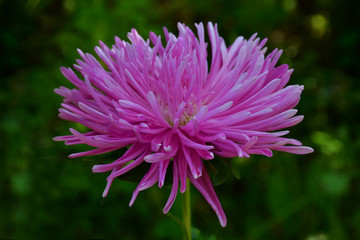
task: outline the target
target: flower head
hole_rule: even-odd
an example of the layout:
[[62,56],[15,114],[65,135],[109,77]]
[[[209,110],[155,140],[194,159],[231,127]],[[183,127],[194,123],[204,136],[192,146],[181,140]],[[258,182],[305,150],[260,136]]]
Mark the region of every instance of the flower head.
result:
[[216,24],[208,23],[208,33],[210,41],[211,57],[209,61],[203,23],[196,25],[197,37],[186,25],[178,23],[179,35],[175,36],[164,28],[164,33],[166,42],[164,46],[160,37],[151,32],[150,39],[145,40],[133,29],[128,35],[130,43],[115,37],[115,44],[110,48],[101,42],[95,50],[102,63],[90,54],[78,50],[81,58],[74,67],[81,74],[83,79],[79,78],[70,68],[61,68],[62,73],[77,88],[71,89],[60,87],[54,91],[65,98],[59,115],[62,119],[77,122],[92,130],[84,134],[70,128],[72,135],[56,137],[56,141],[63,141],[67,144],[88,144],[96,149],[69,155],[75,157],[101,154],[122,148],[128,147],[125,153],[112,163],[93,166],[93,172],[111,172],[107,179],[107,184],[103,196],[106,196],[114,179],[142,164],[149,164],[149,169],[136,188],[130,203],[132,205],[139,192],[157,183],[160,189],[164,184],[167,171],[172,171],[173,180],[171,193],[164,209],[164,214],[170,210],[180,186],[180,193],[186,191],[186,183],[187,177],[201,193],[217,214],[222,226],[226,226],[226,218],[204,165],[213,159],[215,154],[224,157],[249,157],[252,153],[271,157],[273,150],[302,154],[311,153],[312,149],[304,146],[297,140],[284,137],[289,131],[277,131],[298,124],[304,116],[295,116],[298,110],[294,110],[304,86],[292,85],[285,87],[293,70],[286,65],[275,66],[281,54],[281,50],[275,50],[266,56],[265,39],[261,41],[254,34],[248,41],[239,36],[229,48],[218,33]]

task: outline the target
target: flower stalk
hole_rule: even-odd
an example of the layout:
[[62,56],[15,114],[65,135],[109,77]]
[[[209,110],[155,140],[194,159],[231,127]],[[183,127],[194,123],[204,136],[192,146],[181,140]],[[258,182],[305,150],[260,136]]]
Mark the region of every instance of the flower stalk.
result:
[[191,203],[190,186],[190,182],[188,178],[187,180],[187,185],[186,190],[183,195],[182,198],[182,209],[183,217],[184,231],[184,235],[183,239],[186,240],[190,240],[192,239],[191,234]]

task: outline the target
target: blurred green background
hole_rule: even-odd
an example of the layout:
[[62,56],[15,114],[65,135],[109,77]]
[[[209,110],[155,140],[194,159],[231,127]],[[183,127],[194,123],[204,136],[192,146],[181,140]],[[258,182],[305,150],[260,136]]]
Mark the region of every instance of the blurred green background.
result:
[[[60,85],[71,86],[59,70],[59,66],[71,66],[78,57],[76,48],[92,53],[99,39],[112,46],[115,34],[125,40],[127,32],[136,27],[145,38],[150,30],[160,35],[163,25],[177,34],[176,24],[179,20],[194,29],[194,23],[211,21],[219,23],[219,31],[229,45],[239,34],[249,38],[256,31],[261,38],[268,37],[268,49],[280,48],[285,50],[280,61],[295,69],[289,84],[304,84],[305,89],[298,107],[299,113],[305,115],[304,121],[291,129],[290,137],[297,138],[316,150],[312,155],[300,156],[276,152],[272,158],[253,156],[249,159],[231,161],[240,175],[240,181],[232,176],[215,188],[228,218],[226,229],[220,226],[214,213],[199,193],[192,191],[194,239],[291,239],[324,240],[360,239],[360,164],[359,112],[360,100],[360,70],[358,58],[360,37],[359,26],[360,10],[350,1],[308,0],[198,0],[134,0],[130,1],[72,0],[0,0],[0,81],[0,142],[0,239],[182,239],[180,227],[173,218],[162,214],[162,208],[166,202],[170,188],[159,189],[155,186],[141,193],[132,208],[127,207],[136,184],[124,181],[115,181],[107,199],[101,197],[107,174],[91,174],[93,158],[67,159],[68,154],[83,150],[84,146],[68,146],[52,141],[53,136],[68,134],[68,127],[80,128],[77,124],[59,120],[56,113],[62,99],[52,91]],[[179,194],[170,214],[181,218],[181,200]]]

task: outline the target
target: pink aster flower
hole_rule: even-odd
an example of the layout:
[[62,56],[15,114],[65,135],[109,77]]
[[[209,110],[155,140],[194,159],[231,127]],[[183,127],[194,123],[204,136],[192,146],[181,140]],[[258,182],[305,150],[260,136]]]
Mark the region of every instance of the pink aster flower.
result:
[[295,85],[286,86],[293,70],[286,65],[275,66],[282,52],[276,49],[266,56],[265,39],[261,41],[255,34],[248,40],[239,36],[229,48],[218,33],[216,24],[208,23],[208,33],[210,41],[211,57],[209,61],[203,23],[196,25],[197,37],[186,25],[178,23],[179,36],[169,33],[164,27],[165,45],[163,45],[160,37],[151,32],[150,39],[145,40],[133,29],[128,35],[130,43],[115,37],[115,44],[110,48],[101,42],[95,50],[102,63],[92,55],[78,50],[81,58],[74,67],[83,77],[79,78],[70,68],[61,68],[62,73],[77,88],[71,89],[60,87],[54,91],[65,99],[59,110],[60,118],[82,124],[92,130],[84,134],[70,128],[72,135],[56,137],[55,141],[63,141],[67,144],[86,144],[96,148],[89,151],[71,154],[71,158],[100,154],[127,147],[126,153],[112,163],[93,166],[93,172],[111,172],[107,179],[107,185],[102,196],[106,196],[114,179],[142,164],[149,164],[149,169],[136,188],[130,202],[130,207],[139,193],[157,183],[160,188],[164,185],[166,173],[172,171],[173,180],[171,192],[163,212],[168,213],[176,197],[179,187],[181,193],[185,193],[187,177],[200,192],[216,213],[222,226],[226,225],[225,215],[204,165],[213,159],[215,154],[222,157],[250,157],[251,153],[271,157],[274,150],[299,154],[311,153],[313,149],[304,146],[297,140],[284,137],[289,131],[280,130],[294,125],[302,121],[303,116],[296,116],[297,110],[293,109],[298,103],[303,86]]

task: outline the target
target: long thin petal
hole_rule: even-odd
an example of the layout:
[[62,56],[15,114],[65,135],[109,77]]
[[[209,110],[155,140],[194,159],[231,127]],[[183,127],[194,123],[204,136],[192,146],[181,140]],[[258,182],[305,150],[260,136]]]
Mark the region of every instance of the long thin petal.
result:
[[188,176],[191,182],[199,191],[204,197],[205,199],[210,205],[213,209],[217,215],[220,222],[221,226],[225,227],[227,223],[227,220],[224,212],[218,199],[214,190],[210,179],[208,175],[206,170],[204,170],[201,177],[200,177],[196,179],[192,177],[192,174],[189,174]]

